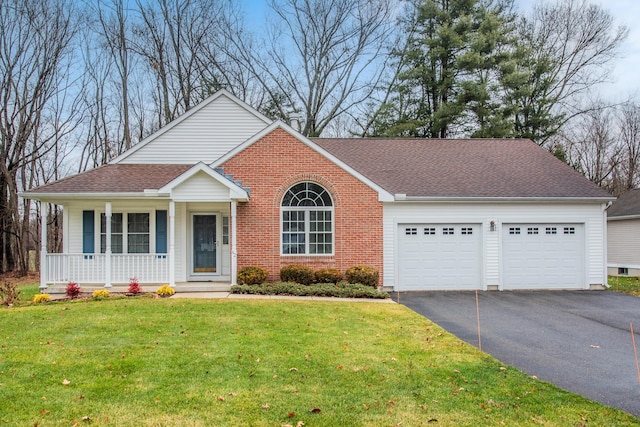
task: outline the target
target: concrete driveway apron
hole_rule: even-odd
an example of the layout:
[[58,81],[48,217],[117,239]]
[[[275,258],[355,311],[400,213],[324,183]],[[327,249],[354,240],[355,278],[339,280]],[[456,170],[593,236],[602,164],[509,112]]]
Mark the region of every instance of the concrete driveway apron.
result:
[[[640,356],[640,299],[608,291],[506,291],[502,292],[478,292],[482,350],[505,363],[516,367],[529,374],[594,400],[623,410],[640,418],[640,388],[629,324],[633,323],[636,343]],[[477,347],[478,343],[475,292],[400,292],[400,303],[428,318],[463,340]],[[392,299],[397,302],[398,293],[392,293]]]

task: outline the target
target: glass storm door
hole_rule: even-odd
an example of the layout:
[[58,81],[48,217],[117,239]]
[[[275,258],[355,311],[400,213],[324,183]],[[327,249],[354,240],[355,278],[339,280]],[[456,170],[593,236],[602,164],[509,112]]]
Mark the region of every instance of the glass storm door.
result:
[[193,214],[193,273],[206,273],[211,274],[217,272],[217,239],[216,234],[217,228],[216,219],[216,215],[208,214]]

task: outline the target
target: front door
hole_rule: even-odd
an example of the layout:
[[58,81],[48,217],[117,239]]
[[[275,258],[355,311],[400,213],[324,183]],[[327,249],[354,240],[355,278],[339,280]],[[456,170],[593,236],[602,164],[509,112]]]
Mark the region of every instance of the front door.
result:
[[213,214],[194,214],[192,218],[193,230],[193,235],[192,262],[193,266],[192,273],[196,275],[208,275],[217,274],[217,247],[218,243],[217,234],[217,217]]

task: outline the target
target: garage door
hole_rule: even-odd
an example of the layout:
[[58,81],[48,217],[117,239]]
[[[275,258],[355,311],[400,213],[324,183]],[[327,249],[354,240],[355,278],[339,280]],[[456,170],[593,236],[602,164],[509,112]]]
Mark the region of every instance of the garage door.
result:
[[399,229],[399,290],[443,290],[480,289],[481,281],[481,226],[477,224],[400,224]]
[[559,288],[568,289],[583,288],[584,252],[584,228],[582,224],[503,224],[503,289],[546,289]]

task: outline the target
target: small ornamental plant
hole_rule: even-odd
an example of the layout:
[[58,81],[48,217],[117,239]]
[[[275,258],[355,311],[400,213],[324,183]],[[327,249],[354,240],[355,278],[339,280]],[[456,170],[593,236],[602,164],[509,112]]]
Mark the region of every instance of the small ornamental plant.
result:
[[51,299],[50,295],[48,294],[35,294],[33,298],[33,302],[38,304],[43,303],[49,302]]
[[136,295],[142,292],[142,289],[139,283],[137,278],[131,278],[129,284],[129,286],[127,292],[129,294]]
[[104,299],[109,297],[110,293],[109,291],[104,289],[99,289],[101,290],[97,290],[93,291],[92,295],[94,299]]
[[156,290],[157,295],[161,296],[162,297],[167,297],[171,296],[175,294],[175,290],[171,287],[167,285],[163,285]]
[[69,282],[66,288],[65,292],[68,298],[74,299],[78,298],[82,291],[80,286],[75,282]]

